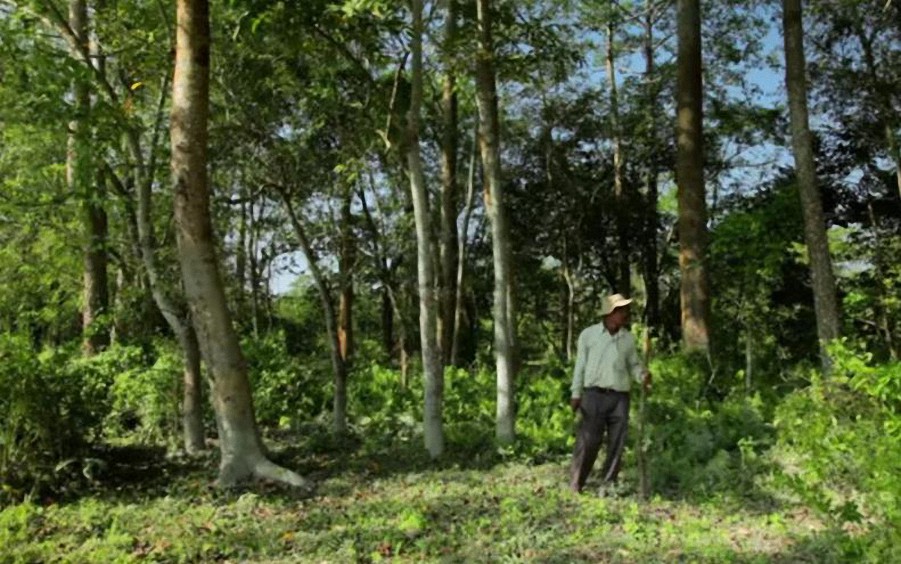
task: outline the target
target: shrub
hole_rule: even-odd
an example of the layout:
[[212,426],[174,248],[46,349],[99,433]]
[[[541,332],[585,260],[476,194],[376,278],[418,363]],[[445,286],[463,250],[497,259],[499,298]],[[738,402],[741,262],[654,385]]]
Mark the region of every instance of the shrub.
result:
[[93,359],[81,359],[74,350],[54,349],[39,353],[34,350],[29,339],[21,335],[3,334],[0,338],[0,387],[4,392],[0,397],[0,482],[6,495],[13,497],[22,495],[28,488],[39,489],[56,486],[62,478],[55,468],[60,461],[83,453],[89,441],[100,435],[103,421],[110,408],[108,391],[112,381],[111,373],[100,368],[114,355],[99,355]]
[[172,442],[179,436],[181,426],[179,421],[183,367],[181,353],[174,346],[159,342],[151,357],[138,347],[117,346],[90,360],[88,364],[96,370],[101,369],[110,373],[113,381],[110,391],[111,410],[106,420],[105,432],[108,436],[131,437],[143,443]]
[[[763,402],[759,395],[747,397],[736,391],[718,403],[702,397],[701,391],[706,380],[704,360],[680,354],[656,360],[651,367],[655,377],[653,393],[648,397],[646,410],[646,431],[653,489],[683,495],[707,495],[717,492],[751,493],[755,474],[762,470],[759,453],[772,443],[772,430],[766,421]],[[632,417],[633,427],[638,424],[637,417]]]
[[258,338],[247,338],[242,343],[242,349],[247,360],[249,377],[253,391],[254,405],[258,421],[263,425],[275,427],[317,417],[328,408],[333,391],[332,384],[333,374],[329,358],[325,355],[300,362],[289,354],[283,332],[268,333]]
[[901,364],[874,365],[870,356],[844,343],[838,343],[830,351],[835,371],[827,381],[813,372],[810,385],[787,396],[778,408],[775,422],[778,430],[778,444],[773,456],[780,463],[783,482],[796,494],[813,507],[834,527],[839,528],[851,523],[869,525],[874,534],[865,547],[852,543],[848,550],[874,550],[876,559],[890,558],[886,551],[901,540],[901,435],[901,415],[898,411],[901,388]]

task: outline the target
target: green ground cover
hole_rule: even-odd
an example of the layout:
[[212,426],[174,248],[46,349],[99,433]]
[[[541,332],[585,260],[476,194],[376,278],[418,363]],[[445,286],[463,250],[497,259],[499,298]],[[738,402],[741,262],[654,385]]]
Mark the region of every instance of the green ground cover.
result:
[[656,496],[645,502],[632,493],[613,499],[587,494],[576,496],[565,490],[566,456],[536,464],[494,456],[428,464],[415,449],[342,454],[340,449],[299,456],[286,449],[279,458],[319,480],[317,495],[302,499],[289,490],[259,483],[241,491],[222,491],[214,486],[214,460],[165,460],[162,451],[125,448],[107,452],[109,463],[96,487],[68,500],[42,499],[5,507],[0,514],[0,562],[296,562],[444,561],[551,562],[819,562],[840,560],[833,534],[805,507],[755,494],[755,499],[724,495],[701,500]]

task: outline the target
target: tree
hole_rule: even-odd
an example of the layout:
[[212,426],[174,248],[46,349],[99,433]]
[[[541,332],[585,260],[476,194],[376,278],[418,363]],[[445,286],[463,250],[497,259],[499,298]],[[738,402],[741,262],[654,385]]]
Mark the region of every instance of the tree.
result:
[[829,342],[839,336],[839,315],[834,277],[825,228],[823,209],[817,182],[812,136],[809,127],[808,117],[806,67],[804,50],[801,0],[783,0],[783,33],[786,68],[785,75],[790,114],[792,144],[804,222],[804,233],[810,264],[818,335],[823,366],[828,371],[829,362],[826,348]]
[[681,300],[683,343],[687,350],[709,350],[709,294],[705,258],[707,239],[706,223],[707,219],[704,180],[704,155],[702,122],[703,102],[700,28],[701,30],[700,0],[679,0],[677,6],[678,40],[677,107],[677,155],[676,178],[678,186],[679,216],[679,261],[681,276]]
[[[73,80],[74,117],[69,123],[69,135],[67,159],[67,181],[70,191],[78,196],[81,202],[84,229],[83,274],[83,304],[82,325],[84,333],[83,350],[90,356],[109,344],[109,333],[102,326],[95,324],[108,307],[108,288],[106,242],[106,216],[102,206],[104,196],[102,171],[98,176],[93,166],[90,117],[91,109],[91,97],[87,73],[82,73]],[[89,52],[90,48],[88,7],[86,0],[70,0],[68,27],[81,52]]]
[[441,106],[442,115],[441,162],[441,209],[440,266],[441,282],[439,295],[441,307],[439,331],[443,364],[449,363],[453,360],[454,339],[457,334],[457,312],[456,303],[459,253],[458,246],[457,217],[458,183],[457,179],[458,127],[458,102],[455,64],[455,42],[457,38],[457,0],[447,0],[443,49],[444,65],[444,75]]
[[433,458],[440,456],[444,449],[442,418],[443,375],[437,341],[437,329],[434,268],[432,261],[433,254],[428,196],[425,184],[419,140],[423,86],[423,70],[422,37],[423,33],[422,0],[412,0],[411,75],[412,88],[409,112],[407,116],[406,159],[414,210],[416,227],[418,282],[420,313],[420,335],[425,387],[424,432],[425,446]]
[[256,423],[246,365],[226,303],[224,288],[220,277],[209,207],[210,193],[207,175],[207,126],[209,110],[210,33],[208,0],[178,0],[175,65],[170,125],[172,182],[174,186],[178,249],[187,297],[203,354],[211,372],[213,403],[218,422],[221,456],[219,481],[227,486],[255,476],[284,482],[308,489],[311,485],[302,477],[273,463],[266,458]]
[[607,77],[609,84],[610,115],[613,141],[614,191],[614,202],[618,252],[617,259],[617,283],[614,290],[627,296],[631,294],[631,274],[629,252],[629,238],[627,232],[627,220],[626,215],[630,198],[627,197],[624,176],[624,150],[623,146],[616,73],[615,33],[617,28],[615,6],[607,16],[606,32],[607,36],[605,58]]
[[490,0],[477,0],[477,13],[479,37],[476,58],[476,80],[480,146],[486,188],[484,195],[486,212],[491,224],[492,249],[494,270],[494,297],[493,308],[495,353],[496,357],[497,386],[496,439],[502,444],[512,443],[515,438],[515,415],[514,408],[516,365],[516,319],[514,303],[511,253],[500,158],[500,133],[492,29],[492,4]]

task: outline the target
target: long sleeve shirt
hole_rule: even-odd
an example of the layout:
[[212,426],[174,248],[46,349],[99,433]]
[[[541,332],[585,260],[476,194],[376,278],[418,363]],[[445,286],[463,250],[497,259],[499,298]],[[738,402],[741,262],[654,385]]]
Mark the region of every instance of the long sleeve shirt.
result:
[[571,390],[571,398],[581,398],[584,388],[593,387],[611,388],[618,391],[629,392],[633,378],[636,383],[641,383],[645,369],[640,361],[634,336],[627,329],[621,328],[614,336],[609,333],[602,322],[587,328],[580,334],[578,341],[577,356]]

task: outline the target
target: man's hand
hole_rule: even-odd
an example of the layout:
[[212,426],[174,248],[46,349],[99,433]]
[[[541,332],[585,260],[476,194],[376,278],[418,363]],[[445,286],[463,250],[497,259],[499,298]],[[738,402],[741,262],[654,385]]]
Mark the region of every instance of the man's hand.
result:
[[643,385],[645,392],[649,392],[652,387],[652,376],[649,371],[645,371],[643,377]]
[[579,410],[581,403],[581,398],[571,398],[570,401],[570,405],[572,409],[574,412],[578,410]]

